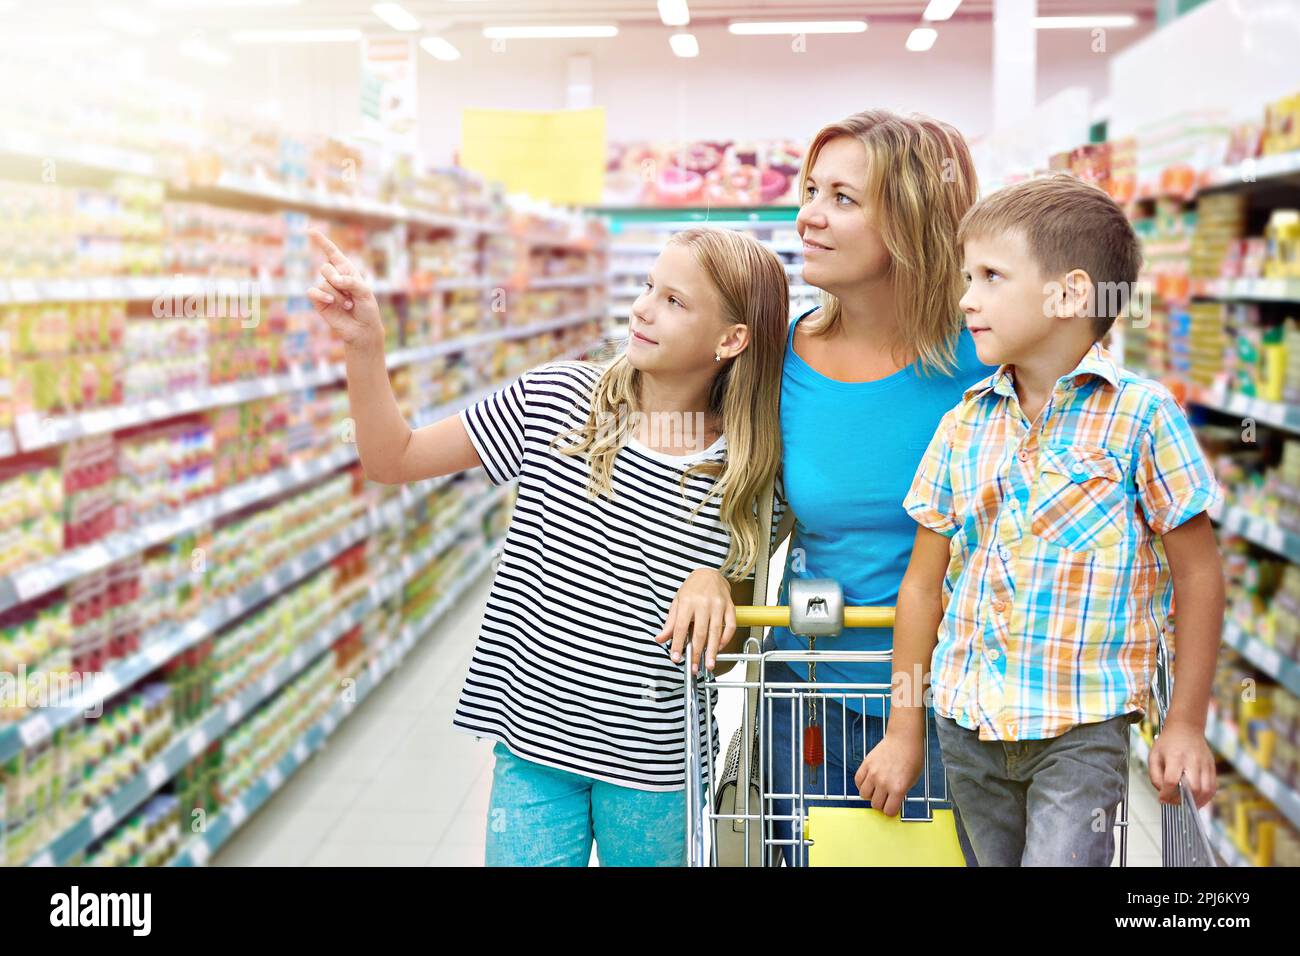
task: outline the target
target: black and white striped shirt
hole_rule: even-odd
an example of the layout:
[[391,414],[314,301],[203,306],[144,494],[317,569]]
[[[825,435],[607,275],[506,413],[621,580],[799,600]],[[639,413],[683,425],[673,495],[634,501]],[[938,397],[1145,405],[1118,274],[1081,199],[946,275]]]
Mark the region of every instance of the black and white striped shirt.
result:
[[593,388],[603,368],[567,360],[543,365],[459,414],[493,484],[519,479],[518,498],[487,603],[483,623],[453,719],[456,729],[498,740],[524,759],[636,789],[667,791],[684,787],[684,664],[673,664],[668,646],[654,642],[678,589],[695,567],[721,567],[728,551],[729,532],[720,520],[716,496],[689,522],[690,511],[706,496],[714,478],[693,474],[679,490],[680,473],[693,461],[725,459],[725,435],[707,449],[678,457],[655,451],[630,438],[618,452],[612,471],[613,498],[588,498],[589,460],[585,454],[565,456],[549,447],[553,437],[587,420]]

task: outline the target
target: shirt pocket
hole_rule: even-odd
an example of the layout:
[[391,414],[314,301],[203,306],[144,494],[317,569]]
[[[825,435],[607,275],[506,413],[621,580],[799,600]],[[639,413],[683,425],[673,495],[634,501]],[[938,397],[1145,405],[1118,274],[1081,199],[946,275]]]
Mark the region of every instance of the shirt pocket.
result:
[[1043,446],[1039,453],[1036,498],[1032,511],[1031,534],[1068,550],[1093,550],[1115,546],[1123,540],[1126,524],[1127,499],[1123,467],[1116,455],[1101,445],[1076,444],[1068,446]]

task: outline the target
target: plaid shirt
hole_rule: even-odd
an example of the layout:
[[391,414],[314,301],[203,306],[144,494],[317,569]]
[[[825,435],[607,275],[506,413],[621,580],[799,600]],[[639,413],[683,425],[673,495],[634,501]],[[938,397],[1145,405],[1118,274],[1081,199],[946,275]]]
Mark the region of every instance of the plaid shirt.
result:
[[1157,646],[1171,609],[1172,581],[1160,536],[1212,506],[1222,493],[1180,407],[1165,386],[1118,367],[1108,351],[1096,342],[1072,372],[1061,377],[1032,427],[1020,408],[1009,364],[965,391],[962,402],[944,415],[902,505],[916,521],[950,538],[950,562],[943,589],[943,617],[932,662],[933,701],[936,712],[990,740],[1052,739],[1073,727],[1144,709]]

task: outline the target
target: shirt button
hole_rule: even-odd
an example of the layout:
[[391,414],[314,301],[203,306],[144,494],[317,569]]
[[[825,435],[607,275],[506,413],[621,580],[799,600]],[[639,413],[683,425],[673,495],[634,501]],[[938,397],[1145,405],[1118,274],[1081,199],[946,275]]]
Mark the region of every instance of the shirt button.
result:
[[1020,506],[1020,503],[1018,499],[1013,497],[1010,501],[1009,505],[1012,510],[1019,510]]
[[1028,453],[1023,450],[1019,452],[1018,457],[1021,462],[1024,462],[1028,460]]
[[1004,611],[1006,606],[1005,602],[999,600],[995,600],[991,603],[993,608],[996,612],[1000,613]]
[[1010,550],[1003,546],[999,546],[999,554],[1001,558],[1005,561],[1009,561],[1011,556]]
[[989,650],[989,655],[990,659],[996,661],[999,657],[999,652],[996,648]]

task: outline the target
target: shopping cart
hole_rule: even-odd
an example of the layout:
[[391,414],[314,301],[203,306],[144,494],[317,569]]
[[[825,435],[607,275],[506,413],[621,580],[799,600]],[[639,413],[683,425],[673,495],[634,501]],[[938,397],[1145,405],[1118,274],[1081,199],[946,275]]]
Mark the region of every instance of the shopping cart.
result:
[[[885,818],[858,795],[852,777],[856,770],[839,754],[843,776],[833,787],[827,773],[820,774],[821,787],[810,787],[800,767],[812,755],[811,764],[827,767],[824,737],[820,754],[806,752],[804,729],[831,700],[841,705],[855,700],[858,712],[876,712],[888,720],[889,683],[768,681],[768,663],[890,663],[889,652],[765,651],[750,637],[741,653],[716,655],[719,662],[733,661],[745,679],[717,678],[709,671],[700,678],[687,666],[685,702],[687,854],[688,866],[720,865],[720,845],[729,865],[769,866],[778,864],[783,846],[789,845],[795,863],[900,865],[961,863],[950,809],[938,809],[949,801],[945,782],[931,783],[929,724],[926,728],[924,770],[898,818]],[[1162,863],[1167,866],[1213,866],[1217,864],[1185,778],[1180,784],[1181,805],[1162,805]],[[805,634],[811,607],[798,603],[837,585],[830,581],[808,581],[790,591],[791,606],[736,606],[736,628],[778,626]],[[715,698],[721,707],[722,693],[746,695],[738,732],[720,773],[715,772]],[[774,790],[770,758],[775,721],[786,717],[797,723],[792,729],[794,767],[789,791]],[[832,615],[846,627],[892,627],[894,607],[842,607]],[[1153,690],[1161,720],[1166,712],[1170,683],[1169,655],[1161,642]],[[1127,787],[1115,817],[1118,865],[1127,865],[1128,796]],[[779,822],[789,822],[789,839],[777,836]],[[856,852],[835,843],[847,840],[857,843]],[[812,607],[825,604],[813,597]]]

